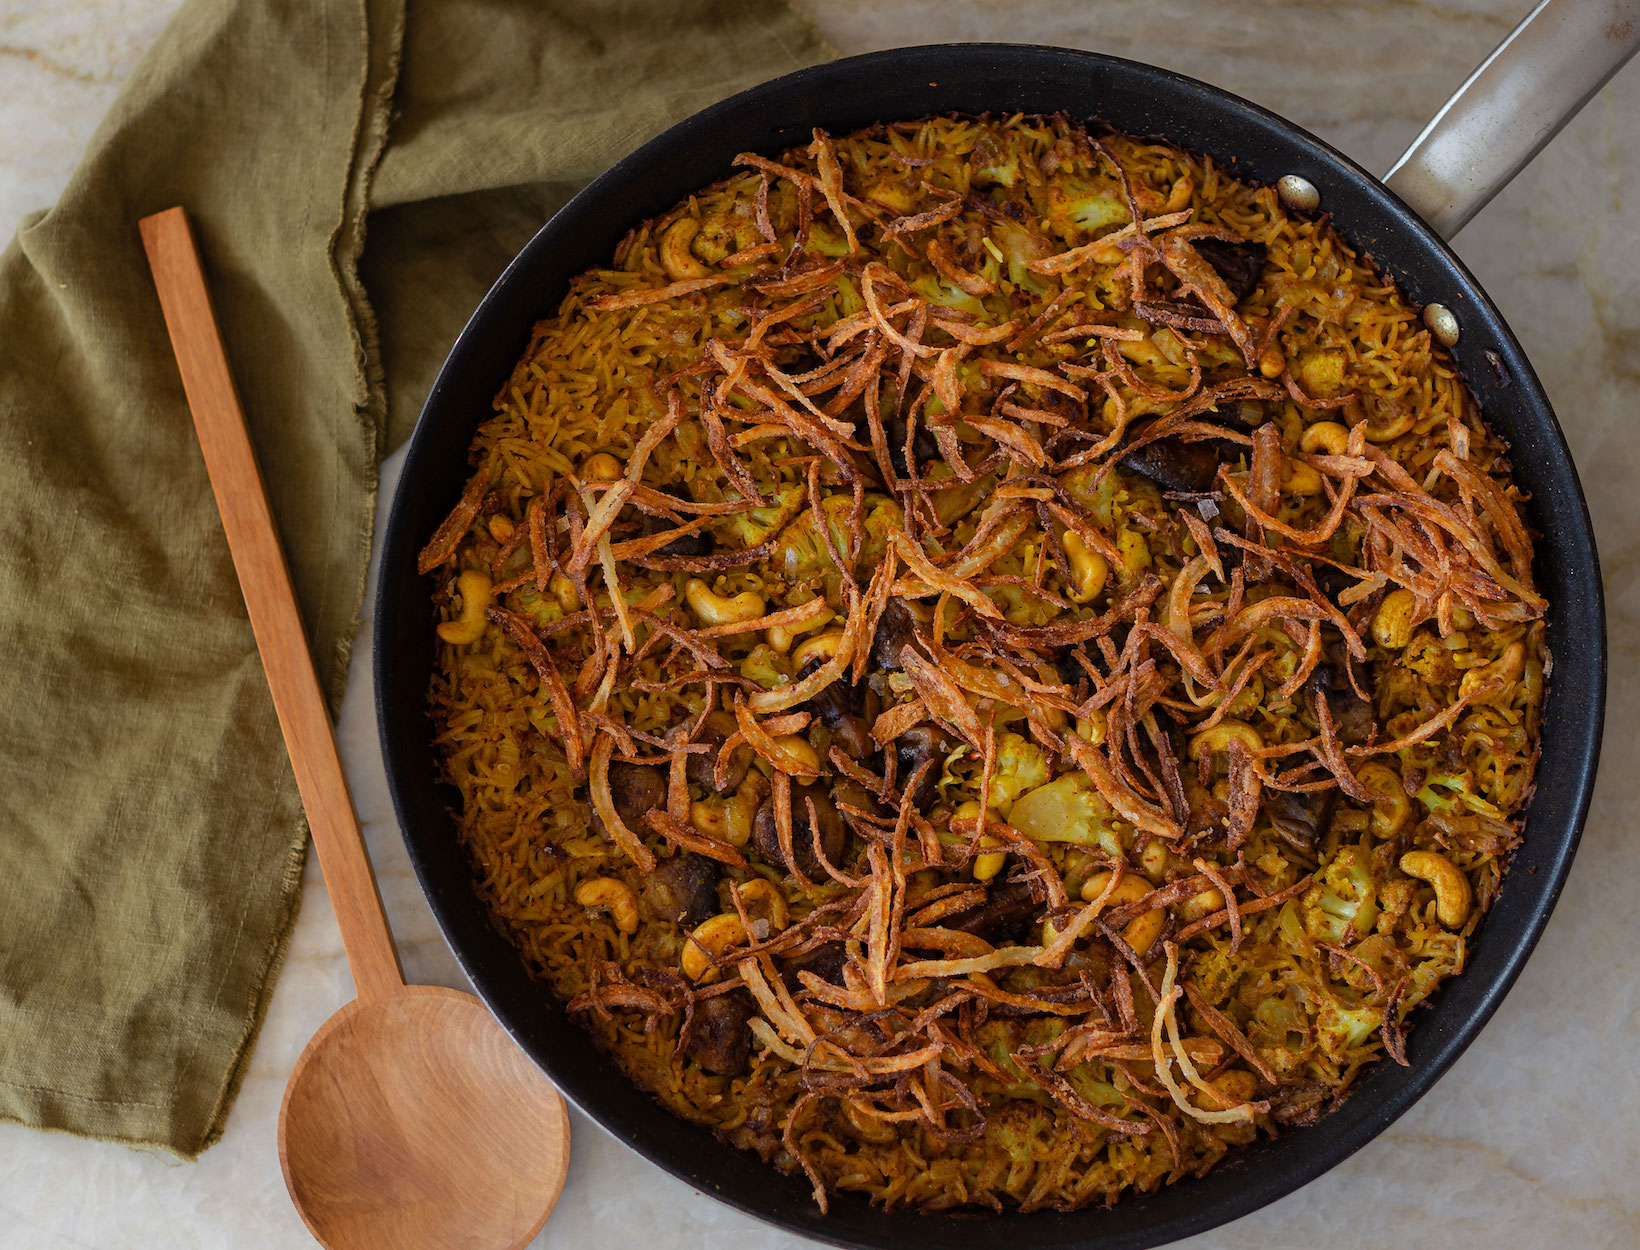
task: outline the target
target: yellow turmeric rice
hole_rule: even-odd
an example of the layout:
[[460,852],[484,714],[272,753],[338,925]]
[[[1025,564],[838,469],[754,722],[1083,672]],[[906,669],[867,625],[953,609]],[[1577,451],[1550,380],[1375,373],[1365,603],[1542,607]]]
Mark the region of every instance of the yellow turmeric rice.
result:
[[1327,224],[1179,149],[1042,117],[936,118],[826,136],[773,160],[746,154],[731,175],[636,229],[543,320],[471,444],[471,485],[421,557],[444,624],[431,693],[441,755],[480,892],[541,982],[659,1103],[830,1193],[923,1210],[1075,1208],[1199,1173],[1261,1133],[1321,1118],[1381,1054],[1404,1064],[1409,1012],[1464,966],[1467,943],[1499,890],[1532,786],[1547,659],[1530,542],[1502,446],[1416,310]]

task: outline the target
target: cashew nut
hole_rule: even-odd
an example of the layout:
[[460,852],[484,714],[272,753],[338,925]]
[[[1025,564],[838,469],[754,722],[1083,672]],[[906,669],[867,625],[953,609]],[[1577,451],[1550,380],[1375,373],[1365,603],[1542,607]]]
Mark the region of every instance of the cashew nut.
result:
[[1103,744],[1106,736],[1106,715],[1104,709],[1096,709],[1089,717],[1078,717],[1075,723],[1075,730],[1078,735],[1095,747]]
[[1203,754],[1216,755],[1226,752],[1230,741],[1235,740],[1242,742],[1251,752],[1263,749],[1264,741],[1258,731],[1244,722],[1232,719],[1227,719],[1193,736],[1187,748],[1188,757],[1192,760],[1199,760]]
[[793,768],[800,772],[820,773],[820,761],[817,751],[807,739],[799,735],[793,734],[774,738],[773,742],[776,747],[790,762]]
[[1173,184],[1166,202],[1163,207],[1163,212],[1170,213],[1181,211],[1189,205],[1195,190],[1194,179],[1188,174],[1181,177]]
[[1413,850],[1404,854],[1399,861],[1400,869],[1409,876],[1427,882],[1433,887],[1436,897],[1438,919],[1449,929],[1460,929],[1467,919],[1473,898],[1472,889],[1466,877],[1447,857],[1437,852]]
[[1117,536],[1117,548],[1123,565],[1130,579],[1135,579],[1143,572],[1151,567],[1152,557],[1144,535],[1136,530],[1123,529]]
[[715,979],[717,970],[711,967],[711,961],[731,945],[746,942],[747,935],[738,914],[724,913],[707,920],[697,927],[685,942],[680,958],[681,971],[692,981],[701,982],[709,977]]
[[515,533],[516,527],[509,517],[498,514],[488,518],[487,528],[492,538],[499,543],[506,543]]
[[772,626],[764,632],[769,646],[783,655],[790,650],[797,635],[819,627],[831,619],[832,613],[824,598],[818,596],[807,605],[810,609],[809,615],[792,624],[785,626]]
[[810,659],[817,658],[828,660],[835,657],[843,636],[843,629],[837,628],[825,630],[797,645],[792,654],[794,669],[799,671]]
[[1088,603],[1101,592],[1106,583],[1109,571],[1108,562],[1100,553],[1090,548],[1075,530],[1067,529],[1061,538],[1069,564],[1073,584],[1066,592],[1075,603]]
[[1181,918],[1187,922],[1192,922],[1219,910],[1225,906],[1225,901],[1221,892],[1214,887],[1200,892],[1188,899],[1181,905],[1180,912]]
[[1406,794],[1400,775],[1387,765],[1377,762],[1369,762],[1358,767],[1357,775],[1362,784],[1376,796],[1371,817],[1371,829],[1374,834],[1387,839],[1403,828],[1412,815],[1411,802]]
[[[1143,913],[1124,926],[1122,937],[1136,953],[1142,956],[1159,936],[1165,922],[1165,912],[1156,907]],[[1118,884],[1107,906],[1118,907],[1136,902],[1151,893],[1153,886],[1137,875],[1127,875]],[[1109,870],[1093,874],[1082,887],[1081,896],[1085,902],[1091,902],[1103,892],[1111,876]]]
[[1369,420],[1366,425],[1365,436],[1366,440],[1375,444],[1390,442],[1409,432],[1416,423],[1416,417],[1409,411],[1400,411],[1391,416],[1388,420],[1380,421]]
[[[996,877],[1006,862],[1006,852],[989,851],[975,856],[972,866],[972,876],[977,881],[988,881]],[[990,848],[1005,845],[991,834],[981,835],[979,846]]]
[[629,935],[637,931],[639,920],[638,901],[632,889],[619,879],[600,877],[581,882],[576,888],[574,896],[576,903],[585,908],[603,908],[607,910],[619,931]]
[[731,597],[718,596],[702,579],[692,577],[685,586],[685,599],[703,625],[712,626],[750,621],[766,613],[766,600],[756,592],[748,590]]
[[597,452],[587,458],[581,468],[582,480],[588,482],[615,482],[623,476],[624,470],[620,460],[608,452]]
[[696,830],[704,835],[726,841],[728,840],[729,804],[722,800],[696,800],[691,802],[689,819],[690,823]]
[[1251,1072],[1241,1069],[1231,1069],[1207,1079],[1206,1084],[1212,1087],[1221,1106],[1207,1105],[1210,1096],[1193,1089],[1190,1096],[1206,1110],[1217,1110],[1245,1104],[1253,1099],[1258,1087],[1258,1078]]
[[1155,884],[1160,884],[1164,879],[1173,857],[1167,845],[1158,838],[1151,838],[1139,855],[1140,870]]
[[766,917],[772,929],[778,931],[785,929],[789,922],[789,910],[785,897],[774,883],[762,877],[754,877],[739,888],[740,898],[752,915],[752,904],[762,903],[766,911]]
[[549,589],[566,615],[575,612],[579,607],[579,599],[574,585],[569,578],[559,572],[550,577]]
[[746,780],[733,795],[726,799],[710,799],[692,802],[690,808],[690,822],[700,833],[725,841],[737,847],[745,845],[751,836],[757,810],[763,798],[764,783],[760,777],[754,775]]
[[458,620],[441,623],[437,627],[438,636],[444,641],[456,645],[469,645],[476,642],[483,636],[486,626],[486,611],[492,600],[492,579],[486,574],[475,569],[461,572],[457,580],[457,587],[462,599],[462,611]]
[[1264,351],[1259,360],[1258,365],[1261,375],[1267,379],[1274,379],[1280,377],[1286,368],[1286,360],[1279,346],[1273,344]]
[[1415,622],[1416,598],[1412,591],[1399,587],[1387,595],[1379,606],[1372,621],[1371,630],[1374,639],[1387,649],[1396,650],[1404,649],[1410,643]]
[[[977,853],[970,868],[973,878],[978,881],[988,881],[995,877],[1002,868],[1006,860],[1006,852]],[[967,800],[958,806],[953,816],[957,819],[977,819],[980,814],[981,804],[976,800]],[[991,834],[983,834],[979,841],[979,846],[988,848],[1006,845]]]
[[[1091,259],[1097,264],[1109,266],[1119,265],[1125,259],[1124,255],[1115,244],[1097,240],[1092,245]],[[992,254],[1000,259],[1000,254],[991,243],[990,239],[986,238],[982,241],[987,245]]]
[[660,239],[658,249],[661,266],[668,276],[675,281],[710,276],[712,270],[693,255],[690,246],[701,227],[700,222],[693,218],[684,217],[675,222],[665,230]]
[[1299,437],[1299,449],[1306,453],[1313,454],[1319,451],[1332,455],[1345,455],[1350,431],[1343,424],[1331,421],[1321,421],[1307,427]]
[[1497,661],[1465,673],[1460,684],[1459,692],[1462,697],[1476,694],[1487,685],[1497,682],[1500,693],[1510,683],[1519,679],[1524,672],[1525,658],[1525,648],[1523,642],[1517,641],[1509,644]]
[[1281,487],[1292,494],[1303,496],[1313,496],[1321,494],[1323,490],[1323,481],[1319,472],[1306,462],[1294,459],[1283,459]]

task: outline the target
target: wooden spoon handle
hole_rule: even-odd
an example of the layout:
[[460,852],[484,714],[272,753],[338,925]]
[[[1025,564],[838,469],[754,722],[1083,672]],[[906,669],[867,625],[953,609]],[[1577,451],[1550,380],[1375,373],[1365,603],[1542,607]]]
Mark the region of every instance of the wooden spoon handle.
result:
[[279,721],[360,999],[390,994],[404,984],[348,789],[276,528],[223,347],[188,218],[180,206],[140,220],[139,226],[207,469]]

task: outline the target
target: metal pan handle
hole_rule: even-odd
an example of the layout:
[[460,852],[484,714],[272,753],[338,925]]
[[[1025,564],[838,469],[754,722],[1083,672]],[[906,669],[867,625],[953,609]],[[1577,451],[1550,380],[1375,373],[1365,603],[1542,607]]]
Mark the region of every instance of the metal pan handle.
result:
[[1503,188],[1640,48],[1640,0],[1542,0],[1447,101],[1386,175],[1384,182],[1442,237],[1450,239]]

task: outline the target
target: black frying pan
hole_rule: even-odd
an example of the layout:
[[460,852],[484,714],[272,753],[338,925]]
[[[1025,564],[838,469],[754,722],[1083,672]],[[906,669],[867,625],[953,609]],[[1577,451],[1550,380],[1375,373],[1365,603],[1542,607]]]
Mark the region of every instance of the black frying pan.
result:
[[[1155,1245],[1232,1220],[1303,1185],[1368,1142],[1428,1090],[1479,1032],[1518,975],[1560,893],[1587,811],[1600,740],[1607,667],[1602,592],[1594,540],[1576,472],[1548,400],[1514,336],[1475,279],[1436,234],[1380,182],[1340,153],[1276,115],[1200,82],[1135,62],[1048,47],[955,45],[906,49],[839,60],[754,88],[678,124],[606,172],[559,212],[523,250],[479,306],[441,372],[412,437],[384,540],[375,630],[375,672],[380,730],[392,793],[416,871],[445,935],[481,997],[573,1102],[646,1157],[689,1184],[766,1221],[835,1244],[879,1247],[1086,1246],[1111,1250]],[[1407,1068],[1383,1061],[1367,1070],[1347,1103],[1318,1124],[1237,1152],[1205,1178],[1122,1199],[1114,1208],[998,1217],[882,1212],[851,1196],[834,1196],[831,1214],[820,1216],[803,1177],[789,1178],[670,1114],[628,1081],[536,981],[475,896],[469,863],[448,811],[456,796],[439,784],[426,699],[435,654],[431,582],[416,574],[416,554],[457,499],[468,475],[466,448],[538,319],[555,311],[571,276],[606,260],[627,228],[729,172],[732,157],[748,148],[771,156],[808,139],[813,125],[840,134],[874,123],[945,112],[1065,112],[1209,155],[1238,177],[1268,184],[1294,172],[1312,181],[1338,228],[1420,303],[1438,301],[1456,312],[1463,331],[1453,354],[1494,429],[1511,443],[1517,482],[1531,495],[1527,518],[1540,534],[1537,577],[1550,603],[1549,642],[1555,661],[1544,722],[1542,758],[1523,843],[1506,884],[1473,945],[1469,967],[1414,1016]]]

